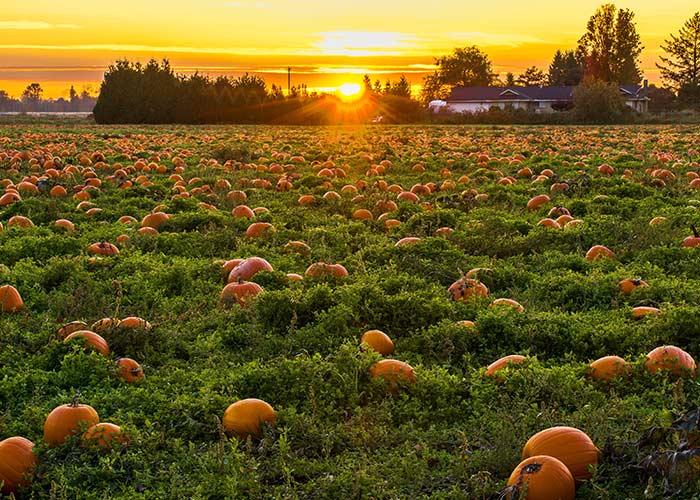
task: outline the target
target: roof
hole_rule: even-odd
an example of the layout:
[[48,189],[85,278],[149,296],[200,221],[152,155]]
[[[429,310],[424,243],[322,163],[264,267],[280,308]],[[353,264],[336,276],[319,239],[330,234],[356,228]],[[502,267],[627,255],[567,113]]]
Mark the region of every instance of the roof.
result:
[[[509,86],[505,87],[454,87],[447,102],[464,101],[474,101],[478,102],[491,101],[539,101],[543,100],[554,101],[569,101],[573,99],[573,86]],[[620,91],[628,97],[642,99],[644,87],[632,85],[620,85]]]

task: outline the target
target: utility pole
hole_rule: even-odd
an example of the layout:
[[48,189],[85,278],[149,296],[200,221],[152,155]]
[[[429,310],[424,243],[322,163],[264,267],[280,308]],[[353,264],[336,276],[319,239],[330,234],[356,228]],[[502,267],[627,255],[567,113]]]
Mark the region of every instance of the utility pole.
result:
[[288,67],[288,96],[291,95],[291,67]]

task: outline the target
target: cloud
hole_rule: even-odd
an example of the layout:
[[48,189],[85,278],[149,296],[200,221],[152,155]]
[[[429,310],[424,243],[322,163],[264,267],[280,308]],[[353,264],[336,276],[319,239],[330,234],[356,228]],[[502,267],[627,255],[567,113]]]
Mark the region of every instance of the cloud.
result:
[[19,20],[17,21],[0,21],[0,30],[39,30],[62,29],[79,29],[83,27],[75,24],[54,24],[41,21],[35,21]]

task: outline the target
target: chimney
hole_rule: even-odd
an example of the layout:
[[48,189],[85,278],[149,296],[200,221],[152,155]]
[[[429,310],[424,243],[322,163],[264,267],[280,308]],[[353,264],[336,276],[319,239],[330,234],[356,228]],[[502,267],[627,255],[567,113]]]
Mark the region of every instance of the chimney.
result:
[[643,95],[645,98],[648,94],[648,79],[644,79],[643,82]]
[[291,95],[291,67],[288,67],[288,95]]

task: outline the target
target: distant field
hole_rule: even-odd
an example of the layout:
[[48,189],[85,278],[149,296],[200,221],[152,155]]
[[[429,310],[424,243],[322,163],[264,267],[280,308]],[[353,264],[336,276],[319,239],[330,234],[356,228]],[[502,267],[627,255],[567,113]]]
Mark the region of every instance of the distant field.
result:
[[[31,440],[39,463],[22,498],[99,499],[245,499],[496,499],[520,460],[523,446],[534,433],[559,424],[583,430],[600,450],[599,463],[578,486],[575,499],[698,498],[698,418],[700,387],[690,370],[668,361],[669,370],[649,373],[646,354],[659,346],[672,345],[700,357],[700,248],[681,246],[700,222],[700,126],[594,127],[419,127],[94,126],[67,121],[11,124],[0,121],[0,163],[5,194],[0,200],[0,285],[14,285],[25,308],[0,315],[0,440],[19,435]],[[76,392],[104,421],[119,425],[127,439],[105,450],[76,436],[51,449],[44,441],[44,423],[52,409],[70,402]],[[263,426],[262,436],[239,440],[221,426],[230,404],[245,398],[263,399],[276,410],[276,426]],[[378,328],[394,341],[394,358],[410,365],[416,378],[396,382],[370,376],[383,356],[359,344],[364,331]],[[258,295],[221,300],[233,259],[264,258],[273,269],[242,278],[263,287]],[[102,336],[111,349],[107,355],[63,339],[59,328],[75,320]],[[592,379],[589,363],[608,354],[620,356],[629,364],[609,382]],[[124,356],[141,364],[144,379],[126,384],[114,362]],[[525,355],[525,360],[488,377],[485,368],[502,356]],[[152,211],[169,215],[155,230],[139,230]],[[614,255],[590,261],[586,253],[597,244],[607,247]],[[128,316],[148,321],[125,326],[98,320]],[[60,218],[75,224],[72,232],[54,223]],[[33,227],[21,227],[16,215],[31,219]],[[344,273],[314,263],[341,264]],[[531,201],[537,195],[548,195],[537,209]]]

